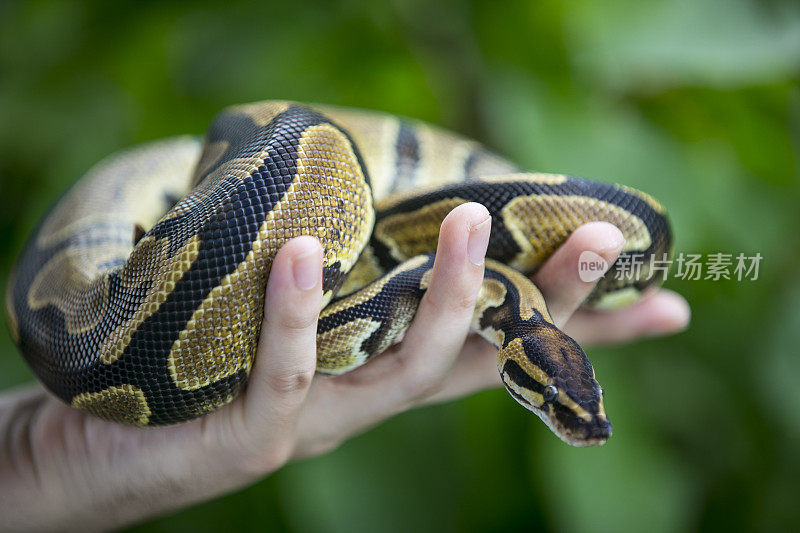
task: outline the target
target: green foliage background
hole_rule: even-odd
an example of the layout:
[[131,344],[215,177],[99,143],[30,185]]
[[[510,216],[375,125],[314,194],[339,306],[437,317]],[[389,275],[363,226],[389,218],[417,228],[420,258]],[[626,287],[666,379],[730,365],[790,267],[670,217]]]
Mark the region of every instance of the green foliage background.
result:
[[[800,9],[795,2],[727,0],[498,1],[291,2],[252,4],[225,2],[0,2],[0,276],[3,283],[24,239],[44,210],[89,166],[107,154],[134,143],[177,134],[203,132],[213,115],[227,104],[279,97],[375,108],[430,121],[473,136],[531,169],[569,173],[633,185],[654,194],[671,210],[679,251],[763,254],[759,281],[669,281],[668,286],[685,294],[693,308],[693,323],[687,333],[621,348],[588,350],[604,387],[616,434],[604,448],[568,449],[502,391],[491,391],[452,404],[406,413],[320,458],[292,465],[247,490],[139,527],[139,531],[212,530],[231,528],[306,531],[474,531],[545,528],[567,531],[664,531],[753,527],[764,531],[799,527],[800,461],[800,261],[800,88]],[[32,380],[5,331],[0,336],[0,389]]]

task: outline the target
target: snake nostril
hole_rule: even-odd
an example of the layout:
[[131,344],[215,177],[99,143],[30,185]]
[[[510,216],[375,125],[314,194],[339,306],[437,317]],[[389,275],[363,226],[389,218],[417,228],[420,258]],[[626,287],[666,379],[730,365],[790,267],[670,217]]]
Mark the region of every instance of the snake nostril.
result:
[[588,437],[596,439],[608,439],[611,435],[611,425],[607,423],[603,423],[592,426],[589,430]]

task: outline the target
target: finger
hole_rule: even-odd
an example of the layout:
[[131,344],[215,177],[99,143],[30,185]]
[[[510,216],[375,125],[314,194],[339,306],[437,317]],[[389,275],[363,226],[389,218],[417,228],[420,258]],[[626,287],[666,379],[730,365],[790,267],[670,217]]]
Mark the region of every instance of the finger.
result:
[[317,239],[310,237],[298,237],[285,244],[275,257],[267,286],[264,318],[255,361],[250,378],[244,406],[244,418],[251,428],[265,425],[263,420],[268,420],[268,431],[275,432],[277,425],[290,423],[304,398],[314,374],[316,363],[316,332],[318,315],[321,307],[322,249]]
[[430,283],[397,354],[403,367],[403,374],[397,382],[405,385],[405,389],[411,397],[425,395],[428,389],[439,384],[454,363],[468,333],[477,297],[483,280],[484,260],[491,229],[491,218],[485,207],[476,203],[468,203],[455,208],[442,222],[434,265],[432,270]]
[[[394,390],[424,389],[431,381],[438,379],[450,368],[468,331],[483,276],[483,262],[490,233],[491,218],[482,204],[468,203],[455,208],[442,222],[436,255],[428,289],[402,342],[364,366],[336,379],[347,384],[384,387],[383,380],[388,380]],[[396,397],[383,394],[389,402],[395,401]]]
[[300,418],[298,435],[314,435],[313,441],[301,442],[297,453],[301,456],[332,447],[344,435],[350,435],[406,408],[440,384],[456,359],[468,331],[483,275],[483,261],[490,233],[490,216],[484,207],[477,204],[463,204],[449,214],[442,223],[437,253],[428,290],[403,341],[367,364],[345,375],[315,381]]
[[601,345],[628,342],[638,339],[670,334],[684,330],[689,324],[691,312],[687,301],[680,295],[672,291],[662,289],[628,307],[612,311],[603,311],[581,310],[574,314],[563,330],[581,344],[588,345]]
[[534,277],[534,282],[542,291],[555,324],[561,327],[589,295],[595,285],[594,281],[588,282],[581,279],[579,275],[579,261],[581,254],[588,251],[601,256],[609,267],[615,261],[624,244],[624,236],[614,225],[604,222],[591,222],[580,227],[572,233],[568,239],[544,264]]

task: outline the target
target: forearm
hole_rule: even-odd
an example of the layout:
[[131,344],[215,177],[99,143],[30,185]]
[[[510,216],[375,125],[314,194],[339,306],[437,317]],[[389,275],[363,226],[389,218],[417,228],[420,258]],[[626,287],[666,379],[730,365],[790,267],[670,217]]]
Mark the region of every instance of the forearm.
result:
[[179,428],[157,429],[126,428],[90,418],[68,408],[56,400],[39,385],[0,395],[0,514],[3,518],[0,530],[101,530],[119,527],[169,512],[237,488],[257,478],[254,472],[247,472],[225,461],[226,455],[211,449],[214,443],[202,442],[202,432]]

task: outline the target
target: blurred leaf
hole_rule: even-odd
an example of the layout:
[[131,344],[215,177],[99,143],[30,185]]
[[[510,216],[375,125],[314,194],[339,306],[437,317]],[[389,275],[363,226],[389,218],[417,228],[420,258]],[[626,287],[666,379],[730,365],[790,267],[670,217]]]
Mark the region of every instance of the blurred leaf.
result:
[[651,90],[674,86],[742,87],[778,80],[794,75],[800,60],[800,10],[795,3],[774,3],[772,10],[764,3],[747,0],[684,0],[657,2],[638,2],[634,0],[615,0],[601,3],[586,1],[569,3],[565,18],[569,46],[573,49],[574,63],[579,70],[603,85],[618,90]]

